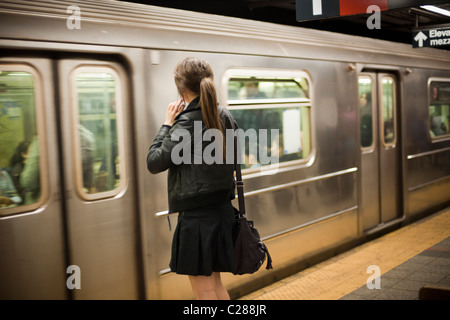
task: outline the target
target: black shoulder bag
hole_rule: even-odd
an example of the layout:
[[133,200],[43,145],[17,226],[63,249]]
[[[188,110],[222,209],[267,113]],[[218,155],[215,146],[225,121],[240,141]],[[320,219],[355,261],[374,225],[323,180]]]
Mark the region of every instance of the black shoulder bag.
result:
[[235,135],[234,140],[235,145],[234,150],[234,159],[236,170],[236,176],[239,210],[234,207],[236,219],[233,232],[234,234],[234,250],[236,262],[236,271],[233,273],[238,275],[247,274],[251,274],[259,270],[267,257],[266,270],[272,269],[272,260],[268,250],[264,243],[261,241],[259,233],[254,226],[253,221],[248,221],[246,217],[243,184],[240,165],[237,160],[237,138]]

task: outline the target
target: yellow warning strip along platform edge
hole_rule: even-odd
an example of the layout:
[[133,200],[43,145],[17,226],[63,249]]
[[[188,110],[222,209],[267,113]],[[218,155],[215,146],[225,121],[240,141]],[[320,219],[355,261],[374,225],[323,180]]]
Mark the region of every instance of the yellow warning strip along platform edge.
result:
[[398,266],[404,262],[450,236],[450,207],[428,217],[364,244],[319,264],[241,298],[243,300],[336,300],[364,285],[371,274],[367,272],[368,267],[374,265],[379,267],[381,275]]

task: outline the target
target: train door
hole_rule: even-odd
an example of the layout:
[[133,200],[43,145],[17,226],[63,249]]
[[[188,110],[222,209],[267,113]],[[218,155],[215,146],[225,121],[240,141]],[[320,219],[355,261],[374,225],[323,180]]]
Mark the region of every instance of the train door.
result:
[[[64,299],[68,298],[66,284],[66,264],[64,226],[61,202],[60,176],[55,117],[52,64],[48,59],[30,57],[24,58],[6,56],[0,59],[0,237],[0,299]],[[1,55],[7,55],[6,50]]]
[[363,229],[366,230],[383,225],[401,216],[401,195],[400,140],[399,135],[401,131],[398,127],[399,121],[397,121],[399,113],[398,109],[399,103],[397,78],[393,73],[369,72],[359,74],[358,84],[359,90],[360,140],[361,151],[360,196],[360,205],[362,216]]
[[58,74],[59,78],[61,135],[65,189],[69,260],[80,273],[81,290],[73,290],[73,299],[141,299],[139,286],[140,280],[138,227],[133,174],[133,145],[129,114],[130,114],[127,92],[127,75],[120,63],[94,60],[71,60],[58,60]]

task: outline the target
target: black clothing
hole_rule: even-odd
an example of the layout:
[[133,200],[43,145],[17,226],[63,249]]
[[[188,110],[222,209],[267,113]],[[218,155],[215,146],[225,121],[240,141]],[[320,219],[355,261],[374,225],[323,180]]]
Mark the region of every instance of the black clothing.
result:
[[226,201],[221,203],[182,212],[178,216],[178,223],[173,236],[171,261],[170,266],[171,271],[180,274],[196,276],[201,275],[208,276],[215,272],[233,272],[236,270],[232,236],[234,220],[234,212],[230,201]]
[[[191,102],[189,106],[176,117],[172,127],[164,125],[160,129],[150,148],[147,158],[147,165],[150,172],[155,174],[169,169],[168,176],[169,213],[178,212],[234,199],[234,179],[233,174],[234,164],[206,164],[202,156],[204,149],[212,142],[201,140],[206,130],[205,126],[201,124],[201,137],[197,134],[200,141],[194,140],[194,127],[199,128],[202,120],[202,113],[199,104],[199,97]],[[179,143],[185,143],[185,133],[190,133],[190,164],[183,163],[176,165],[172,160],[172,151]],[[234,121],[228,111],[219,105],[220,117],[226,129],[232,129]],[[201,143],[202,155],[195,148]],[[183,135],[179,140],[174,141],[170,138]],[[201,164],[195,164],[198,160]]]
[[[150,148],[147,158],[148,170],[152,173],[158,173],[168,169],[168,185],[169,213],[179,212],[177,226],[173,235],[172,250],[170,265],[171,271],[181,274],[196,276],[200,275],[209,276],[214,272],[235,272],[233,237],[234,211],[230,200],[235,197],[234,160],[227,164],[224,158],[222,164],[213,162],[209,164],[205,162],[204,150],[212,141],[202,141],[206,130],[202,120],[202,115],[198,98],[190,103],[188,107],[176,117],[172,127],[165,125],[161,127]],[[221,120],[226,129],[238,128],[230,114],[225,108],[218,106]],[[180,149],[180,142],[188,147]],[[216,145],[222,149],[222,143]],[[227,150],[226,153],[235,151]]]

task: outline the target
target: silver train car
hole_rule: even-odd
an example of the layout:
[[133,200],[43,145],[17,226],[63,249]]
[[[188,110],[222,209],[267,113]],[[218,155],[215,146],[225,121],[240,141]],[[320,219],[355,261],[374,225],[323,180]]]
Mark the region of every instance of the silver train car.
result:
[[[172,76],[176,63],[187,56],[201,57],[211,63],[221,104],[229,108],[243,130],[253,129],[259,134],[258,149],[242,143],[247,214],[256,224],[272,255],[274,268],[243,276],[222,275],[233,299],[390,229],[407,224],[450,204],[450,51],[426,48],[414,49],[409,45],[255,21],[108,0],[32,1],[3,0],[0,4],[0,162],[1,174],[0,241],[0,299],[189,299],[193,297],[187,277],[174,275],[168,268],[173,230],[169,230],[167,220],[176,225],[177,214],[167,215],[166,174],[152,175],[146,169],[146,155],[156,133],[163,122],[168,103],[178,97]],[[266,135],[259,129],[278,129],[277,142]],[[277,155],[278,163],[261,161],[269,154]],[[367,265],[356,271],[365,274]]]

